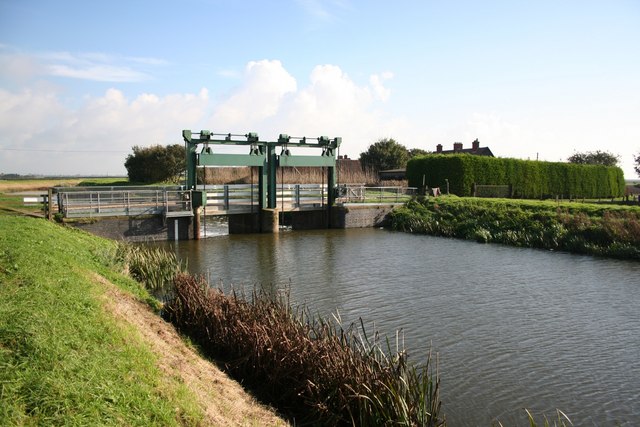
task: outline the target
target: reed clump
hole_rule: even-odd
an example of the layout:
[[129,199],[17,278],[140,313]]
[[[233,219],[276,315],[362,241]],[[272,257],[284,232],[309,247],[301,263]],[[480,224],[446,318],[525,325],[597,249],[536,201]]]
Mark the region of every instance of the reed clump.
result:
[[222,362],[231,374],[253,390],[259,397],[289,416],[297,424],[344,425],[382,425],[437,426],[445,425],[439,398],[439,379],[433,375],[429,358],[425,366],[417,367],[408,363],[406,353],[397,349],[393,353],[387,341],[385,352],[377,334],[371,338],[354,326],[344,330],[337,322],[331,322],[311,316],[303,309],[292,309],[287,297],[277,297],[256,289],[248,299],[232,291],[229,295],[208,286],[204,279],[184,274],[176,276],[174,298],[164,306],[164,316],[198,344],[204,352]]
[[131,277],[144,285],[147,290],[160,299],[164,299],[172,290],[175,277],[186,272],[186,265],[178,259],[175,253],[159,248],[135,245],[124,243],[119,243],[116,252],[116,260]]

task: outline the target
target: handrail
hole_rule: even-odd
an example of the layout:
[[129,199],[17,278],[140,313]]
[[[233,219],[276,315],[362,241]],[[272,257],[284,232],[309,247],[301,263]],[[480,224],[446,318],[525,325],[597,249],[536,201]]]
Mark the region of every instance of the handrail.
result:
[[[168,216],[192,215],[192,191],[174,188],[168,189],[151,188],[147,189],[90,190],[72,191],[56,188],[59,211],[66,217],[120,216],[143,215],[163,215]],[[256,212],[259,202],[257,185],[245,184],[233,185],[229,184],[208,186],[204,187],[206,215],[217,215]],[[287,211],[323,209],[328,204],[328,190],[325,184],[285,184],[278,186],[276,197],[279,208]],[[399,203],[407,201],[417,194],[417,189],[412,187],[367,187],[363,185],[343,185],[336,188],[337,193],[336,204],[353,203]]]

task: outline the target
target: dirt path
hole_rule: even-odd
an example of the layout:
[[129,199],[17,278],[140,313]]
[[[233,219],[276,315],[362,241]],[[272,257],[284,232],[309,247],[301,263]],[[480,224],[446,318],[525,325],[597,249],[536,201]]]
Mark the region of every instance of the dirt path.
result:
[[152,312],[150,308],[124,293],[102,276],[96,275],[96,279],[107,288],[106,297],[106,307],[118,319],[133,326],[157,356],[159,368],[168,376],[176,377],[189,388],[196,398],[205,415],[204,425],[219,426],[287,426],[288,424],[268,409],[258,403],[236,382],[232,380],[215,365],[199,356],[194,350],[186,345],[171,325]]

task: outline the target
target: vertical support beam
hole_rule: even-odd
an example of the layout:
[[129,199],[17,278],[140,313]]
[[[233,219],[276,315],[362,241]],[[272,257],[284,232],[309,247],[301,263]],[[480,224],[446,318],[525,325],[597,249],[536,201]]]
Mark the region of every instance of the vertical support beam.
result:
[[225,184],[223,188],[223,198],[224,210],[227,211],[229,210],[229,185]]
[[182,130],[183,139],[185,140],[186,164],[186,182],[186,188],[189,190],[193,190],[196,188],[197,178],[196,172],[197,158],[196,147],[197,149],[197,144],[192,143],[192,134],[190,130]]
[[336,167],[328,167],[327,176],[327,183],[328,183],[327,187],[328,194],[327,198],[328,202],[328,206],[331,207],[335,204],[335,197],[336,175]]
[[332,228],[332,210],[334,206],[335,202],[336,167],[328,167],[327,176],[327,180],[328,184],[327,187],[328,194],[327,199],[328,199],[326,215],[327,222],[326,223],[327,228]]
[[277,175],[276,171],[278,166],[277,161],[277,156],[275,150],[275,143],[267,143],[267,209],[275,209],[277,202],[276,198],[277,184],[276,179]]
[[258,200],[259,210],[265,209],[267,206],[267,187],[268,189],[267,183],[268,179],[267,174],[267,170],[268,166],[266,165],[258,168]]

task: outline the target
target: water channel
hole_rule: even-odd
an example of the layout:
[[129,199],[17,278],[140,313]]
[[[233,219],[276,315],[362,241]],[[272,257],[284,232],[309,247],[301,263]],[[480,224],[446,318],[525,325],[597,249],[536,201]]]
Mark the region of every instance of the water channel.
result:
[[372,229],[283,232],[275,235],[220,235],[197,241],[166,243],[188,262],[190,271],[205,274],[214,285],[249,289],[260,284],[290,291],[292,300],[326,317],[338,311],[345,325],[362,318],[368,330],[374,327],[395,340],[396,329],[404,332],[405,347],[414,363],[423,363],[430,348],[438,354],[443,410],[450,426],[488,426],[499,420],[504,425],[528,425],[524,407],[540,418],[544,412],[551,420],[557,407],[570,417],[574,425],[640,425],[640,263],[494,245]]

